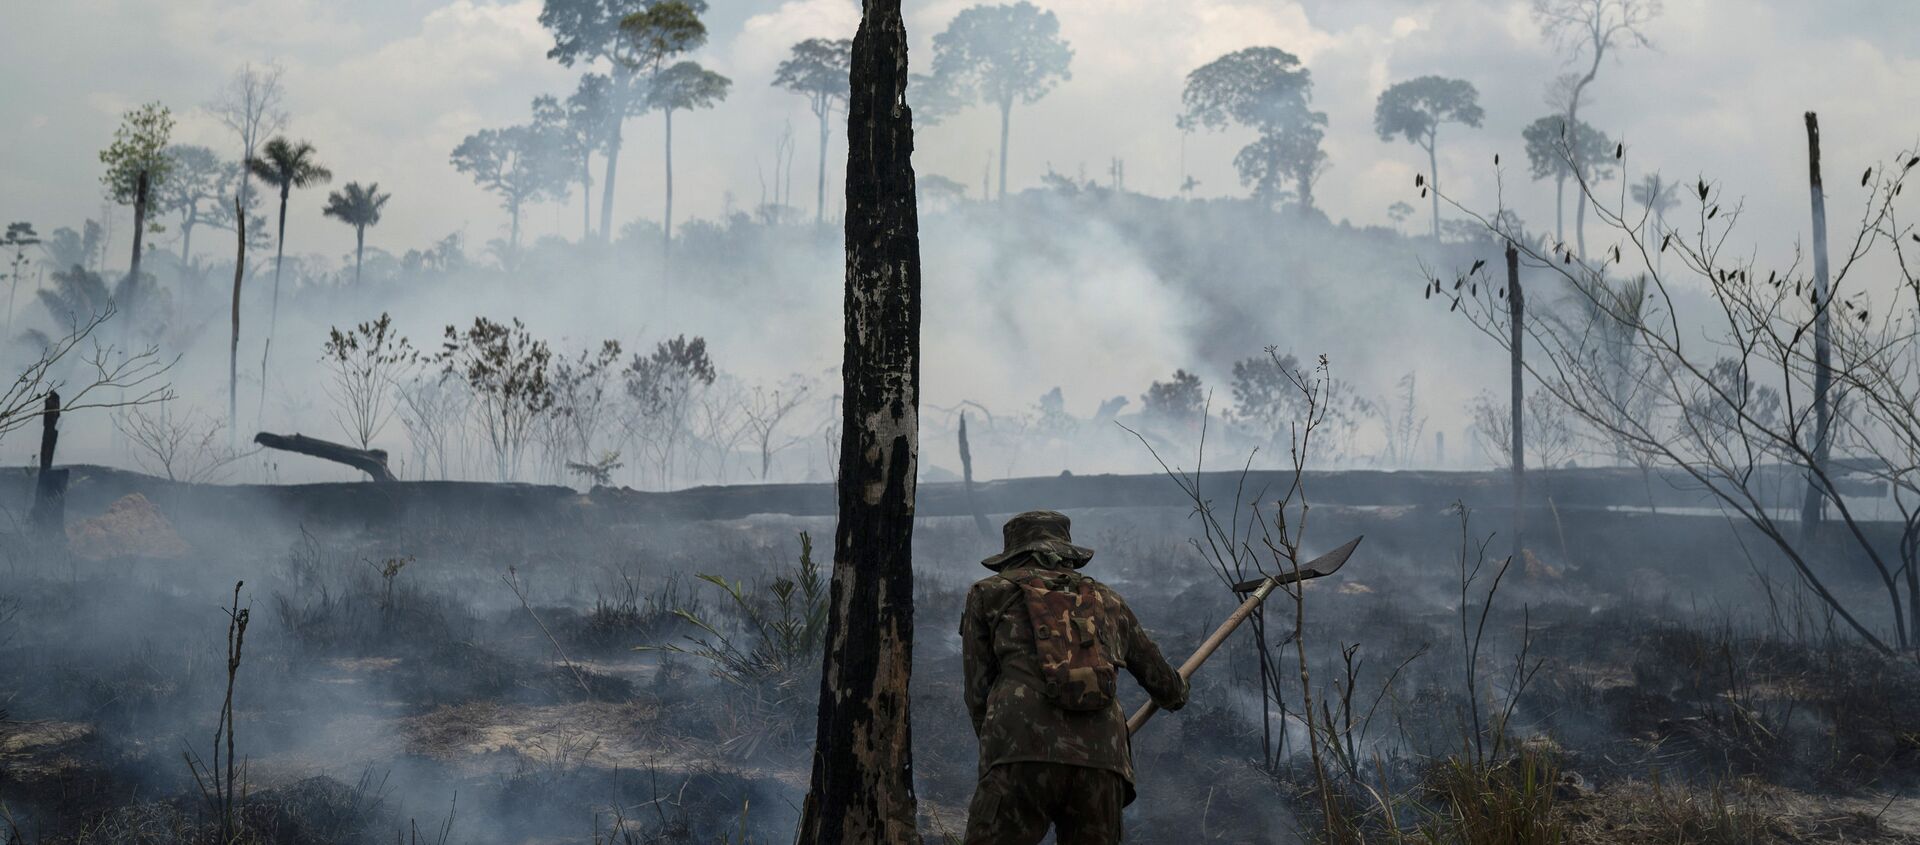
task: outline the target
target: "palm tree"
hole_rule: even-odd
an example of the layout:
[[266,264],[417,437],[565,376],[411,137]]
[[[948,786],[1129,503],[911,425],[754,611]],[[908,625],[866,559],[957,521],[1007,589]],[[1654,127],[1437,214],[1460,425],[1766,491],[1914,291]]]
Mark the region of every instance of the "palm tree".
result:
[[361,282],[361,268],[364,250],[364,236],[366,228],[380,223],[382,208],[391,197],[391,193],[385,194],[378,193],[378,183],[371,183],[364,187],[356,182],[350,182],[340,191],[330,192],[322,215],[333,217],[356,229],[355,276],[356,286]]
[[[331,172],[315,161],[315,147],[305,140],[293,142],[281,135],[267,142],[259,155],[248,159],[247,166],[252,174],[267,184],[278,188],[280,197],[273,296],[269,327],[266,339],[269,350],[277,320],[277,308],[284,251],[284,238],[289,195],[293,188],[305,188],[331,181]],[[263,352],[263,394],[265,389],[265,356]]]

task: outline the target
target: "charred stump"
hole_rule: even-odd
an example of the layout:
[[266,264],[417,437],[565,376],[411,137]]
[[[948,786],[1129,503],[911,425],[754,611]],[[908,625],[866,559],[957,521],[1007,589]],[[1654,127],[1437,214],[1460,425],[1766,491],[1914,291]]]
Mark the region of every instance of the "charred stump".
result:
[[253,440],[262,447],[291,452],[343,464],[366,473],[376,482],[391,482],[396,480],[389,470],[387,464],[387,453],[383,450],[365,450],[299,434],[281,435],[260,431]]
[[43,429],[34,499],[29,514],[29,524],[37,535],[47,538],[64,538],[64,505],[69,473],[66,469],[54,470],[53,463],[59,433],[58,424],[61,413],[60,397],[56,391],[50,391],[45,401],[42,415]]
[[986,539],[991,540],[995,539],[995,533],[989,521],[979,507],[975,499],[974,492],[971,451],[967,434],[966,416],[963,410],[959,418],[958,437],[959,456],[962,464],[963,474],[963,486],[966,505],[978,532]]
[[910,111],[905,100],[908,77],[907,41],[900,0],[864,0],[862,19],[852,49],[848,119],[849,155],[846,180],[842,441],[836,492],[838,521],[811,780],[796,841],[802,845],[919,844],[913,779],[909,703],[913,626],[911,544],[916,488],[920,282]]

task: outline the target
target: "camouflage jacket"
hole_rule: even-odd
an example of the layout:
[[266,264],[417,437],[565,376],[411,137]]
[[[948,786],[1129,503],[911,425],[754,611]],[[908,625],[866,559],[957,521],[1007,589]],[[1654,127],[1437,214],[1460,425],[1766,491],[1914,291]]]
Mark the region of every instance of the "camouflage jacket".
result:
[[[1012,563],[1001,574],[976,582],[969,591],[961,624],[965,696],[973,727],[980,741],[980,772],[1002,763],[1028,761],[1061,763],[1116,771],[1132,784],[1133,776],[1125,717],[1118,700],[1103,710],[1076,712],[1055,708],[1043,695],[1044,682],[1034,649],[1032,628],[1024,598],[1016,580],[1036,566],[1029,560]],[[1131,674],[1163,710],[1178,710],[1186,703],[1189,687],[1149,638],[1124,600],[1110,588],[1096,582],[1095,593],[1103,604],[1100,640],[1108,658]]]

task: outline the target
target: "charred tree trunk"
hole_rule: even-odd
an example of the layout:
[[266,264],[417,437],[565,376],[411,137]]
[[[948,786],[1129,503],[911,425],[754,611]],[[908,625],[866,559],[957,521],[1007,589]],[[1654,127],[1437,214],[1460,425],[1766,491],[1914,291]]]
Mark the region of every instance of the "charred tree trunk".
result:
[[1511,440],[1510,447],[1513,494],[1513,554],[1517,558],[1522,552],[1526,491],[1524,431],[1523,349],[1525,306],[1518,270],[1518,254],[1516,246],[1509,242],[1505,249],[1510,329],[1510,366]]
[[396,480],[387,467],[387,452],[378,449],[366,450],[298,434],[290,435],[279,435],[260,431],[253,440],[262,447],[292,452],[342,464],[367,473],[375,482],[391,482]]
[[909,703],[913,626],[911,544],[916,489],[920,281],[910,112],[905,99],[908,76],[907,41],[900,0],[866,0],[852,52],[846,183],[843,396],[843,431],[837,487],[838,527],[811,781],[796,841],[802,845],[919,844],[913,779]]
[[128,283],[128,290],[132,292],[137,291],[142,260],[143,238],[149,205],[150,177],[148,171],[142,169],[137,178],[134,212],[134,226]]
[[967,508],[980,534],[987,540],[995,540],[995,534],[989,521],[979,508],[974,498],[972,466],[970,447],[967,435],[966,416],[963,410],[960,416],[958,432],[958,440],[959,454],[963,470],[963,486]]
[[246,228],[244,197],[244,193],[236,199],[236,220],[237,244],[231,306],[231,332],[229,370],[229,417],[228,424],[230,445],[237,441],[237,355],[240,337],[241,314],[240,307],[242,286],[245,272]]
[[58,438],[58,421],[61,414],[60,398],[57,392],[50,391],[45,401],[43,412],[43,434],[39,456],[39,469],[36,479],[35,498],[30,511],[29,522],[36,534],[43,538],[64,538],[64,499],[68,478],[68,470],[53,470],[53,460]]
[[1830,310],[1829,270],[1825,211],[1820,165],[1820,139],[1816,113],[1809,111],[1804,115],[1808,142],[1814,265],[1814,294],[1815,304],[1814,327],[1815,360],[1813,405],[1815,414],[1815,429],[1812,447],[1814,468],[1809,476],[1801,510],[1802,542],[1810,540],[1823,515],[1824,495],[1817,477],[1825,468],[1830,452],[1831,407],[1829,393],[1831,389]]

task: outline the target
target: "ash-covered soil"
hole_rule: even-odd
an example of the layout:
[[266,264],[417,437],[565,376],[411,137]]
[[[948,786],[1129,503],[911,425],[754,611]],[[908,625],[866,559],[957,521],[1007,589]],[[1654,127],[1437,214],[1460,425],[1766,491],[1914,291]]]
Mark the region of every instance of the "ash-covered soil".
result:
[[[10,835],[23,842],[214,842],[224,818],[211,768],[228,754],[222,723],[234,582],[249,618],[233,683],[234,825],[249,842],[786,842],[807,784],[831,519],[781,517],[594,529],[501,520],[346,528],[166,514],[185,553],[133,554],[93,532],[85,549],[120,548],[106,556],[9,537],[0,576],[0,794]],[[1368,535],[1344,571],[1306,589],[1300,643],[1289,642],[1296,607],[1282,596],[1265,612],[1271,694],[1263,700],[1256,632],[1245,630],[1200,673],[1190,709],[1157,717],[1135,742],[1140,798],[1127,812],[1130,842],[1281,842],[1319,839],[1330,807],[1380,837],[1456,826],[1464,785],[1579,842],[1920,842],[1919,668],[1861,647],[1756,544],[1718,518],[1583,509],[1538,525],[1487,601],[1509,542],[1497,520],[1431,508],[1312,508],[1308,552]],[[995,545],[964,518],[924,518],[916,534],[915,768],[928,841],[958,840],[975,772],[975,748],[959,693],[957,622],[963,592]],[[1177,663],[1235,603],[1200,551],[1196,518],[1178,507],[1074,510],[1076,539],[1099,550],[1088,571],[1119,588]],[[1319,737],[1332,800],[1319,796],[1308,731]],[[1843,571],[1839,589],[1871,599],[1874,582]],[[1303,719],[1302,655],[1315,716]],[[1479,572],[1462,590],[1462,549]]]

